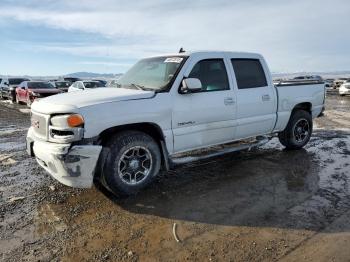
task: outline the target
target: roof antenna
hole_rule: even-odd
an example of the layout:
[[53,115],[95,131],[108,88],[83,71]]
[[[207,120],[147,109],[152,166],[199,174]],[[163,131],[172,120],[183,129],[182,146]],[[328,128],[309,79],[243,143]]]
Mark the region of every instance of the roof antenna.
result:
[[183,48],[182,46],[179,51],[179,53],[185,53],[186,52]]

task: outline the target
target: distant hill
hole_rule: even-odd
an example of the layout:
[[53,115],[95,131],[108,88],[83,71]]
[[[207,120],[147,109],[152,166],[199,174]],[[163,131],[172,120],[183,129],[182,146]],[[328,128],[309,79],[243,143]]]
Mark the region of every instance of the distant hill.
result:
[[66,77],[70,77],[87,78],[118,78],[123,74],[118,74],[104,73],[100,74],[102,73],[85,72],[74,72],[76,73],[71,73],[64,76]]

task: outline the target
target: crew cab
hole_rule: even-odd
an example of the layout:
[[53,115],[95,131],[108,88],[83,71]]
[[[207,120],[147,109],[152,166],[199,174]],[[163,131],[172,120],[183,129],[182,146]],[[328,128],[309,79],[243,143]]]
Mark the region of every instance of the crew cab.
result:
[[325,96],[324,83],[319,81],[304,81],[281,82],[274,86],[266,61],[261,55],[252,53],[203,51],[204,52],[185,52],[142,59],[138,62],[118,80],[117,87],[111,88],[101,88],[62,94],[40,100],[32,105],[32,123],[27,136],[27,152],[36,158],[38,163],[56,179],[66,185],[74,187],[91,187],[95,178],[115,194],[127,195],[136,193],[152,181],[161,168],[168,169],[175,168],[176,165],[201,158],[258,146],[268,141],[272,136],[277,135],[281,143],[288,149],[298,149],[307,144],[312,133],[313,119],[319,116],[324,108]]

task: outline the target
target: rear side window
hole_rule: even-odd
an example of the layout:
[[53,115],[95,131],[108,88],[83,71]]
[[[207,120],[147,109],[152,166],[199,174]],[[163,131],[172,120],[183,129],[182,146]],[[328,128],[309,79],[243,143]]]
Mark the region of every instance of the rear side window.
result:
[[239,89],[254,88],[267,86],[267,82],[265,74],[261,64],[259,60],[257,59],[231,59],[231,61],[235,74],[237,82],[238,88]]
[[188,77],[191,78],[197,78],[201,81],[202,85],[202,92],[211,91],[229,90],[229,86],[227,74],[226,70],[225,65],[222,59],[210,59],[206,60],[202,60],[197,63],[193,68],[191,72]]

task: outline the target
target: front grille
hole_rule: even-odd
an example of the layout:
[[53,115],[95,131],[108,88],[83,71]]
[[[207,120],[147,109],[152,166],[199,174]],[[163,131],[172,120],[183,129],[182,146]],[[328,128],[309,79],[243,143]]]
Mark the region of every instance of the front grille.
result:
[[31,122],[31,126],[33,127],[35,133],[39,136],[46,139],[47,138],[48,120],[48,116],[32,112]]

